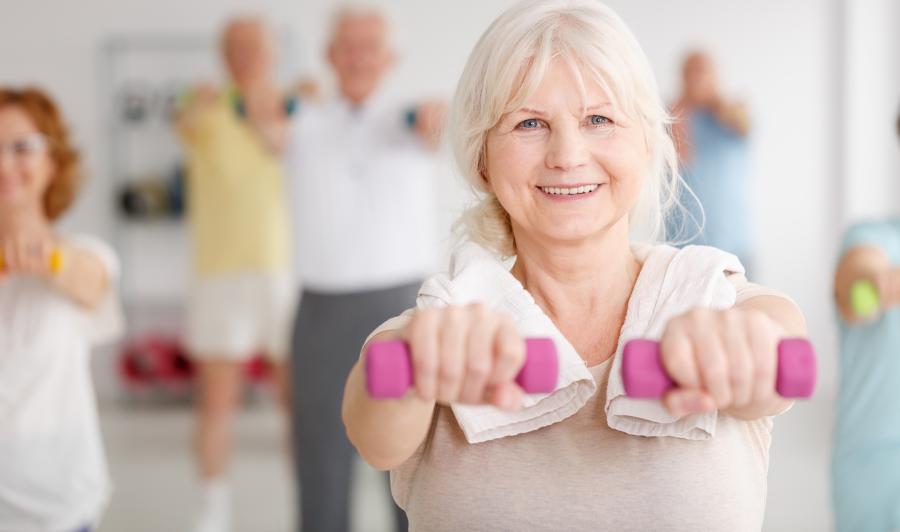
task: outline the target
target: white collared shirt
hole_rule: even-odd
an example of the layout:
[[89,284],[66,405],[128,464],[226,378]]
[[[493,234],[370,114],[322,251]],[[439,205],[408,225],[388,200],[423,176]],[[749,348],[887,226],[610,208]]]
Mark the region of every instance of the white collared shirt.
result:
[[304,288],[320,291],[341,292],[372,290],[420,280],[433,271],[438,253],[435,225],[436,194],[435,189],[436,159],[405,121],[410,106],[394,104],[377,95],[359,107],[339,98],[321,103],[306,103],[299,109],[292,125],[286,156],[289,210],[291,214],[295,269]]

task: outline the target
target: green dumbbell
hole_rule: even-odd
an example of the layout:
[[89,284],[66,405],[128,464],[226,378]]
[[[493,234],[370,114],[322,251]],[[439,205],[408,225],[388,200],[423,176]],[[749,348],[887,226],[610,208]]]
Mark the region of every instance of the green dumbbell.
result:
[[865,279],[856,280],[851,286],[850,293],[850,301],[852,310],[858,317],[866,319],[875,316],[879,311],[881,307],[879,294],[875,285],[871,280]]

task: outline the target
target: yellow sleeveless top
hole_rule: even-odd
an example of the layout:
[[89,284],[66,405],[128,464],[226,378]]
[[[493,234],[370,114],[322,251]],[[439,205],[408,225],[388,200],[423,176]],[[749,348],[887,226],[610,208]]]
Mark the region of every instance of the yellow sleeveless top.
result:
[[262,272],[285,271],[289,264],[287,212],[283,197],[284,177],[279,157],[268,149],[249,124],[238,116],[226,92],[222,97],[202,110],[192,121],[190,129],[180,131],[186,149],[188,206],[193,246],[193,265],[195,274],[200,277],[233,272]]

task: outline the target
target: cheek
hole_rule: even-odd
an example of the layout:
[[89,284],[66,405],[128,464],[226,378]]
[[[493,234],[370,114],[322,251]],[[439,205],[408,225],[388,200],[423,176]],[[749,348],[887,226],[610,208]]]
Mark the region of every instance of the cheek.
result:
[[512,138],[505,138],[487,142],[487,162],[486,166],[490,184],[498,193],[500,188],[517,189],[528,185],[530,179],[535,170],[536,166],[542,164],[542,151],[535,146],[527,146],[520,139]]
[[27,188],[33,193],[38,195],[42,195],[50,184],[52,180],[55,164],[47,157],[41,157],[29,162],[24,168],[24,175]]
[[641,189],[650,169],[650,157],[642,138],[634,139],[628,138],[614,144],[605,153],[603,158],[605,167],[610,176],[613,187],[629,195],[637,193]]

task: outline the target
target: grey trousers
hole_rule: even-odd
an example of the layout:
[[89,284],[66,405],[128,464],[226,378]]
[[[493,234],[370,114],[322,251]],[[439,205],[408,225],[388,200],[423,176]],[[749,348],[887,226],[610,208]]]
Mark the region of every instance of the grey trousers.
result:
[[[304,532],[344,532],[348,530],[349,496],[352,464],[356,453],[347,438],[341,416],[341,405],[346,379],[359,354],[366,337],[384,321],[414,306],[420,282],[374,291],[332,294],[303,291],[293,330],[291,361],[292,393],[292,421],[296,478],[300,485],[300,508],[299,531]],[[404,512],[394,504],[398,531],[408,531],[408,523]]]

